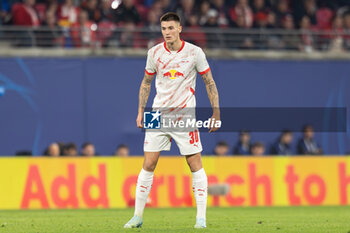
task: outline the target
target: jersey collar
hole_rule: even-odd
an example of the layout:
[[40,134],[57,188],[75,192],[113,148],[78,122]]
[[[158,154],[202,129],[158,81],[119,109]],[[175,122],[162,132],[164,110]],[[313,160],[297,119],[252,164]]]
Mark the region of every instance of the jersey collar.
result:
[[[182,43],[182,44],[180,48],[177,52],[178,53],[183,49],[185,44],[184,40],[181,39]],[[171,52],[166,46],[166,42],[164,42],[164,47],[167,52],[171,53]]]

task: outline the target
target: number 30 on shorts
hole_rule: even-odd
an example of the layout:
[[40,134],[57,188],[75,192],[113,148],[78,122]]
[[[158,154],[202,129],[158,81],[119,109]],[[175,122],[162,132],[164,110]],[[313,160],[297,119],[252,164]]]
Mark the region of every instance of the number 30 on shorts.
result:
[[191,144],[198,143],[199,139],[198,130],[194,130],[194,131],[189,132],[190,139],[189,143]]

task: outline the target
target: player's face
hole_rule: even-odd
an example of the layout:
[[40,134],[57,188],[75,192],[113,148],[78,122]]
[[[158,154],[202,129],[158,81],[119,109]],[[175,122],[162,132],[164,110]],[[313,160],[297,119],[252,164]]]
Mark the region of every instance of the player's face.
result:
[[181,32],[182,28],[179,22],[173,21],[164,21],[162,22],[161,23],[161,29],[163,37],[166,43],[173,43],[178,40],[180,39],[179,35]]

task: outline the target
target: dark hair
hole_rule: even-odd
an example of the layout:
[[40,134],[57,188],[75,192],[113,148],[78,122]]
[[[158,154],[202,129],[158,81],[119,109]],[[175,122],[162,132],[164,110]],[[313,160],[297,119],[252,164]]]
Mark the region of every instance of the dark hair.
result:
[[223,146],[228,147],[228,146],[227,142],[223,141],[218,141],[220,142],[217,142],[216,146]]
[[28,150],[19,150],[21,151],[16,151],[15,155],[18,156],[32,156],[32,152]]
[[247,130],[244,129],[239,131],[239,136],[242,136],[244,134],[249,134],[251,133]]
[[291,134],[293,132],[291,130],[285,129],[281,131],[282,136],[283,135],[287,134]]
[[305,134],[306,131],[311,131],[309,130],[313,131],[314,130],[312,126],[313,125],[307,124],[305,125],[304,125],[302,130]]
[[64,146],[65,151],[66,150],[74,149],[77,150],[77,149],[76,145],[72,142],[68,143]]
[[252,148],[261,147],[265,147],[263,143],[259,141],[257,142],[255,142],[252,146]]
[[126,144],[120,144],[117,146],[117,150],[121,149],[122,148],[130,149],[129,148]]
[[170,12],[166,13],[160,17],[160,22],[167,21],[173,21],[180,22],[180,18],[179,15],[173,12]]

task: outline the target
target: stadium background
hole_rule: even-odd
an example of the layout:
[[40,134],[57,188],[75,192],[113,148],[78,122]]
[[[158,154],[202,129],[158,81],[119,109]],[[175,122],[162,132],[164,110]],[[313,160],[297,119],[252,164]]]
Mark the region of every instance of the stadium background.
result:
[[[6,110],[1,114],[2,122],[0,134],[2,140],[1,155],[12,155],[18,150],[32,150],[36,156],[42,154],[50,143],[58,141],[68,142],[72,141],[80,145],[87,141],[92,141],[100,155],[113,155],[118,144],[127,144],[132,155],[142,155],[143,134],[135,125],[135,120],[132,116],[137,115],[138,89],[143,76],[145,62],[145,58],[1,58],[0,62],[1,70],[1,83],[6,89],[6,93],[1,98],[1,108]],[[228,60],[210,59],[210,65],[220,93],[220,103],[222,107],[349,107],[350,95],[346,90],[350,87],[348,61],[290,61]],[[325,154],[345,154],[350,151],[348,142],[350,138],[349,131],[336,133],[316,133],[317,141],[321,144]],[[204,154],[212,154],[216,143],[221,140],[227,141],[232,149],[238,138],[238,132],[226,133],[211,134],[202,133],[201,137],[204,147]],[[199,76],[196,89],[197,107],[211,107],[203,83]],[[280,132],[268,133],[256,133],[252,132],[252,141],[264,141],[267,147],[277,139]],[[164,153],[170,155],[179,154],[177,147],[173,144],[172,151]],[[295,133],[293,148],[301,134]],[[155,93],[153,83],[149,107]],[[350,122],[349,114],[346,122]],[[325,131],[329,125],[325,124]]]
[[[137,37],[146,25],[131,25],[133,43],[120,44],[122,31],[130,33],[122,20],[111,28],[103,29],[119,33],[109,33],[111,43],[104,44],[105,34],[96,33],[82,46],[83,39],[74,34],[75,27],[58,21],[55,29],[13,27],[25,25],[6,20],[3,16],[14,14],[11,1],[3,1],[8,3],[7,8],[2,5],[2,23],[7,25],[1,29],[0,90],[0,154],[5,157],[0,158],[0,209],[55,208],[115,208],[132,206],[135,181],[143,159],[137,156],[142,154],[143,134],[135,125],[138,88],[144,71],[146,47],[158,41],[159,35],[139,43]],[[192,42],[203,43],[219,90],[221,107],[348,107],[350,98],[348,91],[349,83],[348,27],[345,23],[347,1],[321,1],[316,4],[321,19],[330,14],[338,17],[328,17],[325,24],[317,22],[300,24],[303,18],[294,13],[303,11],[303,4],[285,0],[291,8],[276,23],[274,28],[267,27],[267,17],[274,9],[272,1],[268,4],[270,9],[256,14],[254,25],[240,27],[233,18],[228,25],[217,25],[210,29],[203,27],[202,33],[193,35]],[[226,196],[209,198],[209,206],[332,205],[347,205],[350,179],[349,160],[344,156],[349,154],[349,127],[346,132],[332,133],[316,133],[316,140],[322,147],[325,156],[283,157],[245,157],[210,157],[217,142],[224,140],[232,147],[238,139],[237,132],[227,133],[201,134],[205,154],[204,163],[211,183],[228,183],[231,189]],[[193,206],[189,172],[183,159],[179,157],[161,158],[156,175],[159,187],[153,190],[149,205],[156,207]],[[68,142],[72,141],[79,145],[87,141],[92,141],[101,157],[94,158],[47,158],[40,157],[49,144],[56,141]],[[219,38],[237,37],[241,40],[242,30],[250,28],[253,37],[240,44],[220,44],[222,50],[216,51],[216,37],[209,37],[218,32],[230,32]],[[275,33],[283,37],[284,33],[296,33],[300,38],[288,46],[271,46],[265,36]],[[263,141],[267,147],[276,141],[280,133],[252,133],[252,141]],[[204,86],[199,77],[197,84],[197,106],[205,107],[209,106]],[[102,157],[113,154],[117,145],[122,143],[129,146],[132,158]],[[40,158],[9,158],[19,150],[26,150]],[[44,15],[51,5],[40,1],[35,8]],[[151,4],[137,2],[138,9],[153,9]],[[288,29],[284,23],[291,18],[296,25]],[[95,31],[93,22],[85,22],[91,34]],[[174,144],[172,150],[163,154],[170,155],[179,155]],[[48,40],[43,43],[41,30],[49,34]],[[340,28],[336,20],[344,17],[344,24]],[[340,47],[332,43],[340,38],[343,43]],[[294,137],[293,147],[301,134],[297,132]],[[52,38],[51,33],[60,31],[58,38]],[[220,9],[208,15],[218,17]],[[236,1],[228,2],[229,7],[236,7]],[[197,38],[206,35],[206,42]],[[286,29],[282,32],[270,31],[276,29]],[[101,22],[96,22],[99,28],[103,28]],[[45,16],[40,23],[44,25]],[[191,41],[191,34],[186,36]],[[85,47],[80,49],[71,47]]]

